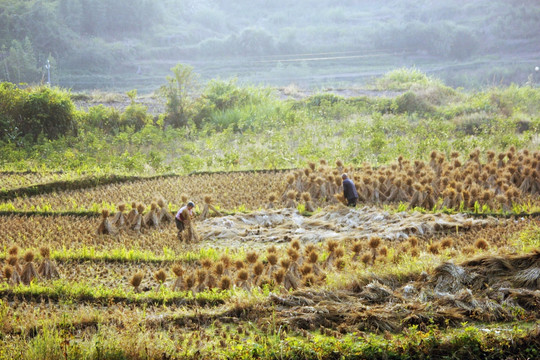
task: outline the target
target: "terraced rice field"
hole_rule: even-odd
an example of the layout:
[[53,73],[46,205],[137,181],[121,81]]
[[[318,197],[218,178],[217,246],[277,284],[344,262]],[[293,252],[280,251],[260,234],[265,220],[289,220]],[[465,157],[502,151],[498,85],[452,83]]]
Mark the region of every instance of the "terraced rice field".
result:
[[[229,173],[141,179],[77,189],[73,184],[42,194],[24,195],[24,183],[14,180],[4,189],[0,224],[0,257],[4,263],[0,280],[0,358],[39,358],[45,352],[52,358],[333,358],[341,356],[355,358],[459,357],[478,358],[534,358],[539,350],[540,268],[540,221],[535,211],[539,205],[538,154],[514,150],[503,154],[471,154],[463,166],[456,156],[433,155],[431,163],[399,161],[384,168],[353,168],[339,164],[308,164],[305,169],[262,173]],[[134,230],[127,221],[120,226],[119,217],[130,218],[131,203],[144,205],[141,220],[173,213],[189,199],[196,201],[196,215],[193,225],[197,241],[179,242],[175,225],[164,217]],[[361,199],[356,209],[342,205],[340,173],[348,172],[357,184]],[[102,223],[107,223],[114,234],[97,234]],[[48,278],[43,269],[56,269],[59,275]]]

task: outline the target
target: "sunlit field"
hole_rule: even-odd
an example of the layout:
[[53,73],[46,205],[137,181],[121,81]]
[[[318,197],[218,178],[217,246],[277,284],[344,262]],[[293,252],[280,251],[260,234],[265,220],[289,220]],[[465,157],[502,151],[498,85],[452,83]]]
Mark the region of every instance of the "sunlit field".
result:
[[[519,354],[533,358],[538,350],[538,327],[540,244],[538,153],[513,148],[501,153],[473,151],[468,155],[432,153],[429,161],[399,159],[381,167],[330,164],[323,160],[296,170],[207,174],[132,180],[75,189],[75,182],[42,195],[19,196],[6,190],[0,226],[3,268],[0,282],[1,354],[6,359],[24,353],[27,358],[134,358],[334,358],[335,354],[356,358],[396,358],[450,356],[477,358],[502,358]],[[189,199],[196,202],[196,214],[190,238],[179,239],[171,216]],[[23,194],[25,182],[45,184],[56,180],[55,176],[3,174],[3,179]],[[346,171],[356,183],[360,198],[356,209],[343,205],[341,176]]]

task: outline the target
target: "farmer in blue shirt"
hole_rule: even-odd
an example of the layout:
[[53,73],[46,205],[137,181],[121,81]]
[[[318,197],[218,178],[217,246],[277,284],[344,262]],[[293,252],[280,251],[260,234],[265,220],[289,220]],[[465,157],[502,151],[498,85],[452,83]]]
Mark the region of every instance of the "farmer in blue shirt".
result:
[[343,182],[342,181],[343,187],[343,194],[345,198],[346,200],[347,198],[347,206],[351,207],[355,207],[359,196],[358,195],[354,182],[350,179],[346,173],[345,172],[342,176]]

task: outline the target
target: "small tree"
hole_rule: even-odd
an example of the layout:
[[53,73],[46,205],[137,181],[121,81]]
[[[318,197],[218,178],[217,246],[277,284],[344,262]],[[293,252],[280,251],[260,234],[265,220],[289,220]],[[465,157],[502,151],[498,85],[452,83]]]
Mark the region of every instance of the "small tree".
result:
[[165,122],[165,125],[171,125],[174,127],[181,127],[187,125],[190,116],[191,108],[193,104],[193,93],[197,87],[197,76],[193,71],[193,67],[187,65],[179,64],[174,67],[171,70],[175,76],[168,76],[167,79],[168,83],[160,88],[160,93],[166,100],[166,106],[167,114]]
[[120,119],[123,129],[127,126],[131,126],[137,131],[141,130],[145,125],[153,123],[153,119],[147,112],[147,107],[143,105],[135,103],[135,100],[137,95],[137,91],[136,89],[129,91],[128,90],[127,94],[130,99],[130,105],[126,107],[125,111],[121,114]]

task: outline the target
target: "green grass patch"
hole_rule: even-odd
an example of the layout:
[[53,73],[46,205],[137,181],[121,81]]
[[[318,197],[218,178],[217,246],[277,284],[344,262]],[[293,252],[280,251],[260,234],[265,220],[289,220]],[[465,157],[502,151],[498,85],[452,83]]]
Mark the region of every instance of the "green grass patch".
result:
[[126,291],[120,288],[113,289],[102,286],[89,286],[81,282],[68,282],[61,279],[53,281],[48,284],[32,282],[29,286],[21,284],[13,287],[5,283],[0,284],[0,296],[5,299],[33,300],[39,302],[49,299],[66,303],[79,302],[102,304],[117,303],[152,304],[171,304],[191,306],[200,306],[209,305],[214,306],[224,304],[226,300],[230,299],[233,293],[232,291],[228,291],[208,290],[195,294],[191,291],[186,291],[178,292],[172,291],[166,286],[157,286],[153,289],[139,293],[132,291]]

